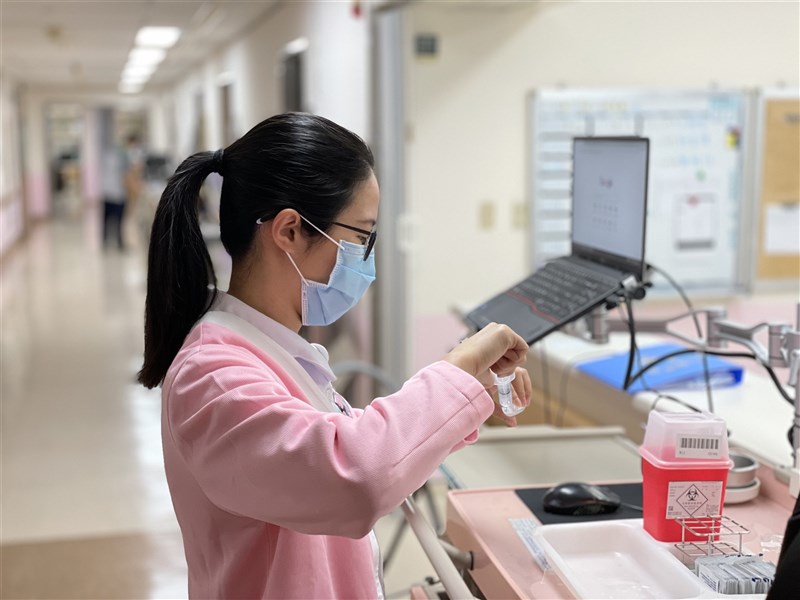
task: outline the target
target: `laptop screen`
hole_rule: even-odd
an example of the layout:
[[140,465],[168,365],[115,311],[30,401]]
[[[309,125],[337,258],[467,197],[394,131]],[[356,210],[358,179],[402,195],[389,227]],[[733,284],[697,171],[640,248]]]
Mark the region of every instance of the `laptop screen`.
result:
[[643,277],[649,143],[648,138],[575,138],[573,144],[572,219],[572,254],[632,272],[640,281]]

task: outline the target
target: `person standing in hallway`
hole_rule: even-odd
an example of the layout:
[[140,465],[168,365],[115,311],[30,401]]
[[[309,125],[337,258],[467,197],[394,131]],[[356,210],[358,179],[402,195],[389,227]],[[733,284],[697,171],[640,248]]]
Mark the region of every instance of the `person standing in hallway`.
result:
[[136,228],[137,213],[144,187],[144,183],[146,152],[140,137],[136,132],[128,136],[125,149],[126,168],[124,176],[125,194],[126,198],[124,214],[121,223],[122,236],[126,243],[130,242],[137,243],[138,232]]
[[126,209],[132,206],[141,191],[144,156],[139,141],[138,135],[132,134],[128,137],[126,149],[115,146],[104,153],[101,162],[101,169],[102,193],[104,208],[103,217],[103,246],[108,246],[114,237],[120,251],[125,249],[125,237],[124,226]]
[[[335,391],[326,349],[303,339],[298,333],[302,325],[330,325],[356,304],[375,277],[374,249],[380,196],[371,151],[357,135],[322,117],[297,112],[269,117],[223,151],[198,153],[184,160],[168,183],[157,209],[150,241],[145,324],[145,355],[139,381],[150,388],[162,385],[162,438],[166,474],[185,547],[191,598],[383,598],[381,556],[372,527],[426,481],[449,454],[476,440],[479,426],[493,414],[513,425],[493,399],[494,375],[515,373],[514,398],[521,405],[530,403],[531,381],[525,368],[528,344],[508,327],[492,324],[458,345],[440,361],[418,371],[397,393],[375,400],[363,410],[355,410]],[[200,231],[197,202],[201,183],[211,171],[223,176],[220,210],[220,239],[233,260],[229,291],[217,291],[210,257]]]
[[126,177],[128,169],[128,160],[125,152],[116,145],[104,151],[101,162],[101,176],[103,207],[103,246],[107,247],[115,237],[119,250],[124,250],[124,245],[122,224],[124,216],[127,192],[127,186]]

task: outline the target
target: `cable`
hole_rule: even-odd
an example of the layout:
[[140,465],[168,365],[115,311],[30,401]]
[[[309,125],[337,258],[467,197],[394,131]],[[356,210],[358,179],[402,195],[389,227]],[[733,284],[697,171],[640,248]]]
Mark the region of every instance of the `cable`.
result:
[[[571,362],[562,372],[560,383],[559,396],[559,400],[554,424],[558,427],[562,427],[565,413],[568,404],[567,387],[570,377],[579,366],[584,357],[580,356]],[[626,311],[623,304],[618,304],[617,308],[622,312],[625,319],[629,324],[629,329],[633,328],[633,333],[631,337],[632,343],[631,355],[635,353],[637,366],[641,368],[641,359],[638,345],[635,340],[635,327],[630,316],[630,312]],[[642,380],[646,387],[651,388],[643,376]]]
[[[640,346],[639,348],[638,343],[634,342],[635,353],[636,357],[635,362],[637,368],[641,368],[642,364],[641,353]],[[623,303],[617,306],[623,316],[623,320],[627,321],[629,319],[629,315]],[[642,382],[647,389],[654,391],[643,375],[641,376]]]
[[[559,400],[554,424],[558,427],[563,426],[564,416],[568,405],[567,388],[570,377],[579,366],[584,358],[592,358],[589,356],[581,356],[573,360],[562,372],[559,391]],[[624,304],[617,304],[617,308],[622,313],[624,318],[629,324],[629,329],[633,326],[632,345],[632,353],[635,353],[637,367],[641,368],[641,364],[640,350],[635,340],[635,326],[630,316],[630,312],[626,310]],[[641,378],[647,389],[651,388],[643,375]],[[593,358],[595,353],[590,353]]]
[[630,345],[628,362],[623,385],[623,389],[627,390],[630,385],[630,379],[633,367],[633,364],[637,349],[635,331],[634,319],[631,300],[629,294],[625,293],[623,297],[627,310],[627,322],[630,335]]
[[770,366],[764,363],[754,354],[741,352],[725,352],[715,351],[698,348],[690,348],[669,353],[660,357],[641,369],[631,377],[630,385],[642,376],[647,371],[664,361],[670,358],[681,355],[693,353],[704,353],[709,355],[720,356],[735,358],[746,358],[753,359],[767,371],[782,397],[788,402],[793,405],[794,401],[786,392],[773,370]]
[[642,391],[651,391],[657,394],[657,396],[651,406],[651,411],[655,409],[658,403],[661,399],[667,399],[675,402],[693,411],[699,413],[703,411],[686,402],[674,396],[668,394],[664,394],[654,389],[649,388]]
[[706,350],[698,348],[688,348],[666,354],[656,359],[638,371],[631,378],[626,389],[635,381],[641,377],[647,371],[664,361],[670,358],[681,355],[693,353],[705,353],[722,356],[748,358],[756,358],[753,354],[743,353],[729,353]]
[[[703,335],[699,320],[692,304],[688,296],[680,285],[669,274],[652,263],[648,263],[649,267],[668,281],[681,297],[686,305],[692,317],[696,330],[699,339],[702,339]],[[707,354],[703,354],[702,357],[707,398],[709,412],[714,413],[714,409]]]
[[772,367],[762,361],[758,360],[759,364],[766,370],[773,382],[778,388],[781,394],[790,404],[794,405],[794,399],[789,396],[786,392],[783,386],[777,376]]

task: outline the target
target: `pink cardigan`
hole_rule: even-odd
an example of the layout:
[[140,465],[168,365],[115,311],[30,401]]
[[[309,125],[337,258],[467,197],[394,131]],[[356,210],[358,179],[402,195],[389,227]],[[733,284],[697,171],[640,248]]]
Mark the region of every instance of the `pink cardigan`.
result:
[[451,452],[477,439],[477,427],[491,415],[494,402],[477,380],[449,363],[439,362],[420,371],[393,395],[377,399],[353,417],[315,411],[277,361],[245,339],[220,325],[202,322],[193,328],[168,372],[163,386],[162,433],[166,475],[183,537],[189,575],[189,595],[193,598],[373,598],[377,595],[369,533],[376,521],[396,508],[405,497],[421,486]]

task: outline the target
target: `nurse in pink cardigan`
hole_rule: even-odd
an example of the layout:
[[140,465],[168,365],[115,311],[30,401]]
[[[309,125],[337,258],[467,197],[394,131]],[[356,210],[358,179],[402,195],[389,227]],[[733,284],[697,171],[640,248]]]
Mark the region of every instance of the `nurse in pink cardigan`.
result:
[[[478,427],[493,413],[512,425],[492,399],[493,375],[516,373],[513,398],[522,406],[530,402],[531,383],[523,365],[529,346],[506,326],[491,325],[461,343],[438,362],[419,371],[395,394],[374,400],[365,410],[354,410],[332,388],[333,376],[324,347],[306,342],[298,333],[302,325],[326,325],[336,320],[358,301],[375,276],[374,255],[379,198],[371,151],[359,137],[323,117],[295,113],[269,117],[223,151],[197,153],[184,161],[170,180],[157,209],[150,242],[145,325],[145,357],[139,379],[146,387],[162,386],[162,436],[166,474],[184,542],[191,598],[383,598],[380,551],[371,528],[429,478],[448,454],[476,440]],[[220,211],[220,239],[233,260],[229,291],[216,290],[212,264],[199,228],[197,197],[202,181],[212,171],[223,177]]]

